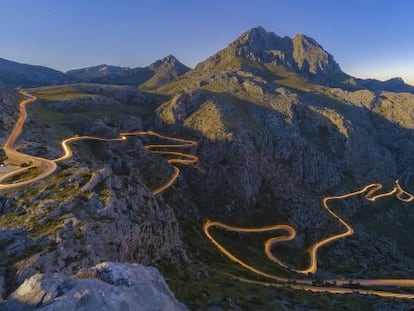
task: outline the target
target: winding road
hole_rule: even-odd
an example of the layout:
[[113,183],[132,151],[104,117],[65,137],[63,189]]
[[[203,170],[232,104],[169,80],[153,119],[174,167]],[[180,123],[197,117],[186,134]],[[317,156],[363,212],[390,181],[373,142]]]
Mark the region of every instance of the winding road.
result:
[[[265,272],[247,263],[233,254],[214,238],[209,229],[215,228],[238,233],[252,233],[276,231],[286,232],[286,234],[271,238],[265,241],[264,246],[264,252],[269,259],[282,267],[300,274],[314,274],[317,270],[317,260],[318,250],[322,247],[336,240],[353,235],[354,231],[352,227],[329,207],[328,202],[335,200],[340,200],[363,194],[366,200],[373,202],[378,199],[394,195],[399,200],[405,202],[412,202],[414,199],[413,195],[402,189],[397,179],[394,186],[390,191],[378,194],[377,191],[382,190],[382,184],[376,183],[368,185],[357,191],[342,195],[325,197],[322,201],[323,208],[343,226],[347,229],[342,233],[334,235],[319,241],[310,247],[310,265],[305,269],[296,269],[276,257],[272,252],[272,247],[276,244],[281,242],[293,240],[296,235],[296,231],[291,225],[276,225],[264,227],[252,228],[245,228],[232,226],[216,221],[207,220],[203,227],[204,232],[207,237],[216,248],[229,259],[258,276],[267,278],[277,282],[284,283],[293,288],[317,292],[327,292],[335,294],[341,294],[354,293],[374,295],[383,297],[394,298],[414,299],[414,294],[402,294],[389,291],[385,291],[366,289],[351,289],[337,286],[345,286],[351,284],[360,286],[375,287],[381,286],[390,287],[414,287],[414,279],[329,279],[323,280],[291,278],[286,278],[278,275]],[[233,278],[246,282],[279,287],[280,284],[256,281],[233,276]],[[329,286],[314,286],[315,282],[322,283],[336,284],[334,287]]]
[[[353,235],[354,231],[352,227],[329,207],[329,201],[340,200],[363,194],[367,201],[375,201],[381,198],[393,196],[404,202],[412,202],[414,198],[412,194],[403,189],[397,179],[394,186],[390,191],[382,193],[376,193],[383,188],[379,183],[370,184],[359,190],[347,194],[336,196],[329,196],[322,199],[322,207],[345,228],[344,232],[329,237],[319,241],[310,247],[310,255],[309,266],[304,269],[297,269],[286,263],[273,254],[272,249],[277,243],[293,240],[296,236],[296,231],[292,226],[285,224],[254,228],[245,228],[227,225],[217,221],[206,221],[203,227],[204,233],[214,246],[229,259],[256,275],[272,280],[272,282],[258,281],[236,276],[230,276],[238,281],[266,286],[279,287],[285,286],[300,290],[316,292],[328,292],[334,294],[346,294],[355,293],[367,295],[373,295],[390,298],[414,299],[414,294],[396,293],[397,292],[360,288],[350,288],[344,287],[351,283],[359,286],[376,287],[380,286],[391,287],[414,287],[414,280],[408,279],[327,279],[322,281],[327,286],[316,286],[315,282],[321,281],[312,279],[288,278],[268,273],[250,265],[233,254],[217,241],[210,232],[213,227],[228,231],[240,233],[269,232],[279,232],[278,236],[266,240],[264,244],[264,252],[269,259],[284,268],[299,274],[313,274],[317,272],[318,264],[318,249],[334,241]],[[45,178],[54,173],[57,167],[57,163],[71,158],[73,154],[70,144],[77,141],[84,140],[111,141],[124,141],[133,136],[151,136],[172,142],[168,144],[149,144],[144,147],[153,153],[167,156],[173,170],[172,176],[162,185],[152,191],[154,195],[161,193],[170,187],[179,176],[180,170],[175,164],[192,165],[198,161],[198,157],[194,154],[176,151],[170,149],[196,147],[197,141],[163,135],[152,131],[121,132],[117,138],[106,138],[91,136],[81,136],[77,135],[66,139],[61,142],[63,152],[62,156],[53,160],[28,155],[16,150],[15,143],[22,131],[27,115],[26,106],[38,98],[22,90],[20,93],[27,98],[20,102],[20,115],[12,131],[3,148],[8,158],[8,162],[16,166],[26,162],[28,167],[23,167],[4,174],[0,178],[0,190],[12,189],[33,183]],[[40,174],[25,180],[6,183],[8,179],[17,176],[32,168],[39,168]]]
[[[20,94],[28,98],[20,101],[20,116],[13,129],[3,148],[8,158],[8,162],[16,163],[20,165],[23,163],[31,163],[27,167],[23,167],[9,172],[0,177],[0,190],[11,189],[31,184],[45,178],[54,173],[57,167],[57,163],[71,158],[73,154],[70,144],[74,142],[82,140],[109,141],[124,141],[133,136],[152,136],[160,139],[167,140],[174,143],[166,144],[155,144],[145,145],[145,148],[156,154],[164,155],[168,157],[168,163],[173,164],[191,165],[198,161],[198,157],[190,153],[165,150],[163,149],[184,148],[193,147],[197,145],[197,141],[163,135],[152,131],[121,132],[117,138],[106,138],[91,136],[84,136],[76,135],[62,141],[61,144],[63,151],[63,155],[57,159],[51,160],[44,158],[31,156],[20,152],[15,149],[15,143],[22,131],[23,126],[27,117],[27,113],[26,106],[38,98],[21,89]],[[174,171],[171,177],[162,185],[151,191],[155,195],[161,193],[170,187],[179,176],[180,170],[176,165],[171,165]],[[9,179],[25,172],[35,167],[39,169],[41,173],[29,179],[9,183],[5,182]]]

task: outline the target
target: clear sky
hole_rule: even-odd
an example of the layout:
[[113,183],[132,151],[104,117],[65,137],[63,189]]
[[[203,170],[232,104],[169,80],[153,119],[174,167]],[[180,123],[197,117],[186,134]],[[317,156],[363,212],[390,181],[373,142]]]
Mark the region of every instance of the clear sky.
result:
[[333,55],[344,71],[359,77],[373,77],[382,79],[399,76],[414,84],[414,1],[406,0],[213,0],[0,0],[0,57],[21,62],[44,65],[61,70],[65,70],[104,63],[133,67],[146,65],[169,54],[173,54],[185,64],[192,66],[224,47],[249,28],[259,25],[282,36],[303,33],[315,39],[329,52]]

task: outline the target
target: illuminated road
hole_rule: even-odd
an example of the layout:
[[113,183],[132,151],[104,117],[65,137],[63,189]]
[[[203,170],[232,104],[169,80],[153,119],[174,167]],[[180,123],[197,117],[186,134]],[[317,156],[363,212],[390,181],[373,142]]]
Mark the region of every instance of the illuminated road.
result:
[[[166,161],[171,164],[177,164],[190,165],[195,163],[198,161],[198,157],[195,155],[187,153],[167,151],[163,151],[162,149],[169,148],[184,148],[193,147],[197,145],[197,141],[167,136],[151,131],[139,131],[137,132],[132,132],[120,133],[124,136],[147,135],[154,136],[158,138],[172,141],[177,143],[175,144],[153,144],[145,145],[145,148],[156,154],[171,156],[174,156]],[[155,189],[151,191],[155,195],[160,193],[164,191],[170,187],[175,181],[178,178],[180,170],[176,165],[172,165],[173,170],[174,168],[174,173],[166,183]]]
[[318,293],[344,294],[354,294],[369,295],[373,295],[385,298],[412,299],[414,299],[414,294],[398,293],[391,292],[387,291],[376,290],[364,289],[356,289],[340,287],[309,286],[309,285],[286,284],[267,282],[260,281],[229,275],[232,278],[240,281],[246,283],[255,284],[270,287],[277,287],[275,288],[287,287],[298,290],[301,290]]
[[[26,105],[38,99],[24,91],[19,92],[28,98],[20,102],[20,116],[4,146],[5,151],[9,161],[16,162],[20,164],[25,162],[30,163],[27,167],[20,168],[9,172],[0,177],[0,190],[12,189],[33,183],[45,178],[54,173],[57,167],[56,163],[66,160],[72,157],[73,153],[70,144],[74,142],[82,140],[111,141],[124,141],[131,136],[151,136],[172,142],[172,144],[156,144],[146,145],[145,148],[156,154],[164,155],[168,157],[168,163],[173,164],[191,165],[198,161],[198,157],[192,154],[175,151],[163,150],[166,149],[193,147],[197,145],[196,141],[174,137],[164,135],[151,131],[121,132],[118,138],[106,138],[91,136],[81,136],[77,135],[66,139],[61,142],[63,153],[62,157],[52,160],[32,156],[19,152],[15,149],[14,145],[21,132],[27,116]],[[151,192],[155,195],[161,193],[171,186],[179,176],[180,170],[177,166],[172,165],[173,173],[169,180]],[[33,168],[38,168],[41,173],[27,180],[8,183],[5,181],[26,171]]]
[[[322,205],[330,215],[336,219],[347,229],[342,233],[331,236],[315,243],[310,249],[310,265],[305,269],[296,269],[276,257],[272,252],[272,247],[278,243],[293,240],[296,235],[296,231],[291,225],[276,225],[264,227],[252,228],[245,228],[234,226],[230,226],[220,222],[208,220],[204,225],[203,229],[206,236],[217,249],[232,261],[257,275],[282,283],[296,289],[318,292],[327,292],[335,294],[341,294],[354,293],[374,295],[385,297],[412,299],[414,298],[414,294],[401,294],[392,292],[366,289],[352,289],[336,286],[342,286],[352,284],[360,286],[376,287],[379,286],[402,287],[414,287],[414,280],[410,279],[327,279],[322,281],[335,285],[335,287],[313,286],[314,282],[321,282],[322,280],[302,279],[291,279],[268,273],[250,265],[230,252],[211,235],[210,228],[219,228],[227,231],[239,233],[251,233],[277,231],[283,231],[287,234],[271,238],[265,241],[264,246],[264,251],[268,258],[282,267],[301,274],[314,274],[317,270],[317,257],[319,248],[339,239],[351,236],[354,232],[353,228],[339,216],[329,207],[328,202],[335,200],[340,200],[359,195],[365,194],[365,199],[372,202],[378,199],[393,195],[398,199],[404,202],[412,202],[414,199],[413,195],[402,189],[397,179],[394,186],[390,191],[383,193],[376,193],[382,188],[382,184],[376,183],[365,186],[363,189],[343,195],[326,197],[322,201]],[[255,283],[270,286],[283,286],[280,284],[265,282],[259,282],[238,277],[233,277],[239,280],[251,283]],[[293,282],[297,284],[292,285]]]
[[23,125],[24,124],[27,117],[26,105],[38,99],[34,96],[29,94],[25,91],[21,90],[19,93],[29,98],[26,99],[21,101],[19,105],[20,113],[19,118],[16,123],[12,131],[3,148],[6,150],[13,150],[14,148],[14,144],[16,140],[21,133]]
[[[365,194],[365,199],[372,201],[393,195],[398,199],[404,202],[410,202],[414,201],[414,196],[402,188],[397,180],[392,190],[384,193],[376,194],[383,186],[378,183],[370,184],[360,190],[343,195],[326,197],[322,200],[322,204],[326,211],[340,223],[345,229],[344,233],[337,234],[317,242],[310,249],[310,255],[309,266],[304,269],[296,269],[276,257],[271,250],[278,243],[293,240],[296,235],[296,231],[292,226],[285,224],[256,228],[245,228],[227,225],[217,221],[207,221],[203,228],[206,236],[218,250],[231,260],[255,274],[279,283],[257,281],[235,276],[231,277],[243,282],[276,287],[285,286],[306,291],[319,292],[328,292],[334,294],[346,294],[355,293],[369,295],[373,295],[390,298],[413,299],[414,294],[403,294],[379,290],[360,288],[352,288],[340,287],[348,285],[375,287],[379,286],[396,287],[414,287],[414,280],[406,279],[334,279],[320,280],[287,278],[264,272],[257,268],[250,265],[230,252],[213,237],[209,230],[214,227],[229,231],[240,233],[267,232],[276,231],[284,234],[268,239],[264,244],[264,251],[268,258],[282,267],[301,274],[312,274],[316,272],[318,267],[317,263],[318,249],[332,242],[352,235],[354,231],[352,227],[329,207],[328,203],[333,200],[340,200],[359,195]],[[152,191],[154,195],[162,192],[169,188],[179,176],[180,170],[175,164],[190,165],[198,161],[198,157],[194,154],[168,150],[164,149],[187,148],[197,146],[196,141],[163,135],[150,131],[122,132],[115,138],[104,138],[92,136],[74,136],[66,139],[61,142],[63,153],[61,157],[53,160],[27,155],[16,150],[14,145],[21,132],[27,116],[26,105],[37,99],[24,91],[19,92],[28,98],[20,102],[20,116],[4,146],[9,163],[20,164],[27,162],[29,166],[3,174],[0,178],[0,190],[16,188],[36,182],[52,174],[57,168],[56,163],[72,158],[73,153],[70,147],[71,143],[82,140],[113,141],[125,141],[131,136],[151,136],[172,142],[168,144],[153,144],[145,145],[145,148],[153,153],[167,156],[173,170],[172,176],[162,185]],[[27,180],[6,183],[5,181],[32,168],[38,168],[41,173]],[[335,286],[316,286],[315,282],[335,284]]]
[[[20,110],[20,115],[11,133],[3,147],[8,159],[6,160],[9,162],[14,162],[19,164],[26,163],[31,163],[27,166],[10,172],[1,176],[0,179],[0,190],[10,189],[27,185],[45,178],[54,172],[57,166],[53,161],[38,157],[31,156],[20,152],[15,149],[15,143],[22,131],[23,126],[27,117],[26,105],[36,100],[37,98],[29,94],[25,91],[21,90],[19,93],[28,98],[21,101],[19,106]],[[11,183],[5,183],[6,180],[31,169],[37,167],[40,169],[41,173],[33,178],[24,181]]]

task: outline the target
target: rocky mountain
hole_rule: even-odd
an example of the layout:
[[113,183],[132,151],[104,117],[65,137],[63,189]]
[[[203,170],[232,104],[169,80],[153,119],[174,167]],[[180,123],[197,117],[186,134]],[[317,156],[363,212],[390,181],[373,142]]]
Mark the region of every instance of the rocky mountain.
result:
[[[253,274],[219,252],[203,233],[203,224],[209,219],[244,228],[289,224],[297,230],[296,239],[273,246],[271,251],[293,267],[304,268],[309,262],[308,248],[322,239],[344,231],[344,227],[322,207],[321,200],[327,196],[347,193],[360,189],[373,182],[381,182],[384,187],[379,193],[390,192],[398,178],[403,188],[412,192],[414,188],[414,94],[399,80],[384,82],[357,79],[345,74],[331,56],[314,40],[300,34],[294,38],[282,37],[258,27],[246,32],[227,47],[183,74],[172,57],[153,64],[151,83],[142,85],[152,90],[147,93],[132,87],[95,84],[79,84],[29,89],[39,100],[29,106],[28,119],[18,143],[21,152],[56,159],[61,153],[60,140],[77,134],[116,138],[120,131],[150,130],[197,141],[197,145],[187,149],[199,157],[195,165],[176,164],[180,167],[179,177],[170,188],[155,196],[150,190],[169,178],[173,171],[166,157],[148,150],[145,145],[162,143],[160,138],[143,137],[114,142],[81,141],[73,145],[74,157],[61,163],[55,174],[23,189],[3,191],[0,196],[0,291],[11,305],[27,284],[37,284],[54,278],[70,285],[60,290],[53,290],[49,301],[59,304],[58,293],[68,302],[85,287],[85,281],[67,278],[87,270],[103,261],[138,263],[158,267],[177,298],[193,310],[339,310],[408,310],[412,301],[354,294],[342,295],[309,292],[285,287],[277,288],[255,284],[268,280]],[[410,278],[414,271],[414,254],[413,241],[414,210],[411,203],[404,202],[391,195],[372,202],[360,194],[348,199],[332,203],[331,208],[354,227],[355,235],[328,244],[320,250],[314,282],[331,278]],[[257,269],[294,279],[307,277],[279,267],[262,253],[264,241],[277,236],[264,233],[236,233],[216,229],[212,234],[228,249]],[[11,111],[6,115],[0,115],[3,142],[18,116],[18,96],[15,91],[1,90],[0,107]],[[94,279],[92,288],[112,292],[120,290]],[[127,301],[136,294],[135,288],[124,288]],[[124,69],[100,67],[116,76]],[[410,293],[412,289],[380,288]],[[122,266],[129,276],[131,266]]]
[[66,74],[73,79],[81,81],[92,81],[100,79],[104,79],[106,77],[110,76],[119,75],[131,69],[127,67],[114,66],[103,64],[101,65],[95,66],[67,71]]
[[296,35],[293,39],[288,37],[280,37],[274,33],[268,32],[261,27],[255,27],[244,33],[236,40],[227,47],[205,61],[199,64],[196,69],[203,70],[208,70],[217,67],[221,67],[232,66],[235,61],[242,59],[244,65],[252,62],[274,67],[279,67],[285,70],[300,74],[305,77],[313,80],[327,82],[331,80],[338,81],[347,77],[342,71],[332,56],[327,52],[314,40],[304,35],[300,34]]
[[70,79],[63,73],[59,71],[49,68],[41,66],[37,66],[19,63],[0,58],[0,86],[9,87],[32,87],[44,85],[51,85],[67,83]]
[[260,26],[248,30],[224,49],[197,65],[190,79],[194,80],[195,72],[199,76],[203,73],[214,71],[218,69],[228,71],[235,71],[239,69],[257,73],[257,64],[262,71],[270,71],[282,78],[287,74],[299,76],[314,83],[332,87],[338,87],[353,91],[364,89],[368,89],[375,92],[380,91],[413,92],[414,88],[406,84],[399,78],[392,79],[384,82],[372,79],[361,79],[355,78],[343,72],[332,56],[315,40],[303,34],[298,34],[293,38],[279,36],[272,32],[268,32]]
[[189,71],[189,68],[182,64],[174,56],[170,55],[149,65],[150,66],[133,68],[102,65],[74,70],[67,71],[67,75],[76,81],[83,82],[90,82],[110,84],[125,84],[137,86],[142,84],[144,88],[151,89],[161,86],[171,81]]
[[162,59],[155,62],[148,67],[153,73],[152,77],[144,83],[141,87],[145,89],[154,89],[174,80],[184,74],[191,69],[180,62],[172,55],[168,55],[168,56]]

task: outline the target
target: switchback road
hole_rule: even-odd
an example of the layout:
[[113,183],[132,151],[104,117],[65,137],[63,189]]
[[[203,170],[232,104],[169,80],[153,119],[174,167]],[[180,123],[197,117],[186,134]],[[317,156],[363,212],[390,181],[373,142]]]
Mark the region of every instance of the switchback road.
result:
[[[51,160],[44,158],[31,156],[20,152],[15,149],[15,143],[21,132],[27,116],[26,106],[38,98],[22,90],[20,94],[28,98],[20,101],[20,116],[4,146],[5,151],[9,161],[16,163],[28,163],[26,167],[11,171],[0,177],[0,190],[11,189],[31,184],[45,178],[54,173],[57,167],[56,163],[66,160],[72,157],[73,153],[70,144],[77,141],[84,140],[109,141],[125,141],[128,137],[135,136],[150,136],[169,141],[169,144],[154,144],[146,145],[145,148],[156,154],[164,155],[168,157],[168,163],[172,164],[191,165],[198,161],[198,157],[190,153],[167,150],[164,149],[177,149],[197,146],[197,141],[163,135],[152,131],[146,131],[124,132],[120,133],[119,137],[113,138],[105,138],[93,136],[84,136],[76,135],[62,141],[61,144],[63,151],[63,155],[57,159]],[[152,191],[154,195],[161,193],[170,187],[179,176],[180,170],[177,166],[172,165],[173,173],[169,180]],[[7,180],[17,176],[33,168],[38,168],[39,174],[30,178],[20,181],[19,180],[8,183]]]

